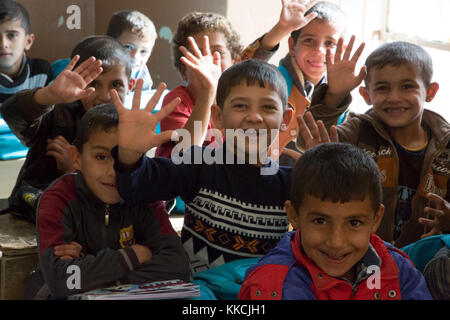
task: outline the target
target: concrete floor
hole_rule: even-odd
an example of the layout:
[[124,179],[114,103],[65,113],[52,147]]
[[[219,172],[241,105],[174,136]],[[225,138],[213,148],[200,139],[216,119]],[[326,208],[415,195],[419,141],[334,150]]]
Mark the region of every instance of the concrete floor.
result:
[[[25,159],[12,160],[0,161],[0,199],[8,198],[15,184],[17,176],[23,164]],[[183,215],[170,215],[170,220],[174,229],[178,232],[181,230],[183,223]],[[152,155],[149,151],[148,155]]]

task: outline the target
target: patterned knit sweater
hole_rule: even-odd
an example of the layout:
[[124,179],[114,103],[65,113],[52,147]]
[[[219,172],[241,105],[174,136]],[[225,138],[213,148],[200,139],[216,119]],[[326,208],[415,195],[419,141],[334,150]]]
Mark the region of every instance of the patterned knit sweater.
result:
[[[117,162],[115,165],[119,192],[124,199],[132,203],[171,199],[179,195],[186,204],[186,209],[181,239],[189,256],[193,273],[200,271],[237,259],[263,256],[276,246],[287,230],[289,224],[283,207],[289,193],[291,168],[281,167],[270,160],[264,168],[275,168],[271,174],[262,175],[261,167],[245,164],[238,164],[235,156],[229,153],[224,145],[217,149],[194,147],[188,150],[192,160],[196,152],[216,156],[217,162],[209,165],[204,159],[200,164],[175,164],[171,159],[142,157],[134,171],[128,172],[119,172]],[[113,151],[113,155],[117,160],[117,146]]]

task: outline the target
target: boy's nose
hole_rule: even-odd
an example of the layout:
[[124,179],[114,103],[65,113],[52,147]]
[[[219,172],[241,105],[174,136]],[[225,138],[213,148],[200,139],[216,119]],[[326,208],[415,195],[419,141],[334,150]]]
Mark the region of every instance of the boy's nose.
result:
[[329,248],[338,250],[344,248],[346,241],[345,242],[346,236],[345,232],[342,227],[338,226],[333,226],[333,227],[329,234],[327,244]]
[[260,122],[264,119],[263,118],[259,112],[255,110],[250,110],[247,115],[246,117],[246,121],[253,122]]
[[103,90],[99,90],[98,93],[99,100],[103,103],[108,103],[112,102],[112,98],[110,92],[110,90],[106,89],[101,89]]
[[7,36],[2,36],[4,35],[0,36],[0,48],[7,48],[9,43],[9,42],[6,37]]

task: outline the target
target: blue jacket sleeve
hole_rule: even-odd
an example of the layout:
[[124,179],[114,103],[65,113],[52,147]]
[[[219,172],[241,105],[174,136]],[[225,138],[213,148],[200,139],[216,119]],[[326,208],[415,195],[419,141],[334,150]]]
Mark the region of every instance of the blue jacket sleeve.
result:
[[394,251],[389,250],[392,256],[396,262],[399,269],[399,278],[401,295],[403,300],[432,300],[432,297],[427,286],[424,278],[421,272],[415,268],[411,262],[406,258],[399,253]]

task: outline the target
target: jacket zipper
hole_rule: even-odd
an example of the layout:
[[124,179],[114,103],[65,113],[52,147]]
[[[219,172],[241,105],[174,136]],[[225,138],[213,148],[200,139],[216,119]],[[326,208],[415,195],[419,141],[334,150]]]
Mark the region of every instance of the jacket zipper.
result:
[[109,224],[110,208],[110,207],[107,203],[105,206],[105,226],[108,226]]

